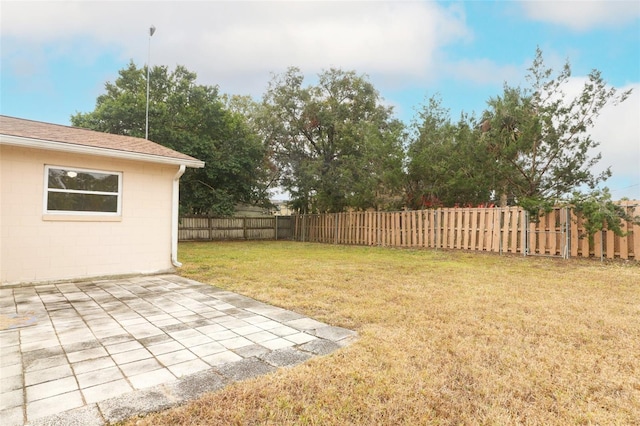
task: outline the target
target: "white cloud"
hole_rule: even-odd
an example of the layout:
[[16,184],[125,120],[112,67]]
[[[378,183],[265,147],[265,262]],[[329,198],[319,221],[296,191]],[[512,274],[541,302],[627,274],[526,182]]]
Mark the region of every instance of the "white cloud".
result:
[[[634,84],[619,88],[620,92],[631,89],[632,93],[627,100],[618,105],[607,105],[602,111],[591,132],[593,139],[600,142],[598,149],[602,152],[602,159],[599,166],[603,168],[610,166],[613,174],[612,182],[622,182],[616,185],[608,184],[613,189],[635,194],[633,198],[640,199],[640,82]],[[621,185],[635,186],[627,188]]]
[[[616,87],[618,95],[631,89],[632,93],[625,101],[616,105],[611,102],[601,109],[599,116],[594,120],[594,125],[589,132],[593,140],[601,143],[592,154],[601,153],[603,157],[593,170],[597,174],[610,167],[613,176],[604,184],[610,187],[615,199],[624,196],[640,200],[640,119],[640,81],[623,87]],[[587,81],[587,77],[572,77],[563,88],[565,99],[572,99],[578,96]]]
[[490,59],[482,58],[481,59],[461,60],[448,65],[450,73],[460,80],[470,82],[476,85],[502,85],[505,81],[512,85],[517,85],[518,81],[522,79],[525,68],[524,66],[520,67],[513,65],[500,65]]
[[583,31],[594,28],[605,27],[613,27],[626,24],[640,18],[640,1],[592,1],[588,0],[576,1],[565,1],[526,1],[521,4],[526,15],[531,19],[561,25],[577,31]]
[[[265,77],[271,72],[281,72],[289,66],[298,66],[307,74],[314,74],[324,68],[338,67],[372,75],[382,75],[392,83],[425,78],[433,69],[435,52],[444,44],[469,37],[460,7],[456,5],[447,7],[433,2],[412,1],[408,2],[385,1],[381,2],[198,2],[66,2],[3,2],[2,37],[21,41],[21,47],[30,43],[62,46],[71,51],[46,51],[45,55],[70,54],[86,45],[77,41],[83,39],[97,50],[111,49],[120,53],[125,61],[131,58],[139,65],[146,63],[149,25],[154,24],[158,30],[151,40],[152,63],[181,64],[197,72],[203,82],[209,84],[225,82],[225,90],[245,93],[260,79],[259,89],[263,91]],[[91,50],[87,49],[82,54],[91,56]]]
[[[484,94],[486,87],[520,84],[528,64],[501,66],[496,58],[450,60],[448,46],[472,40],[473,36],[466,23],[464,4],[423,1],[331,1],[327,2],[279,1],[244,2],[240,1],[82,1],[16,2],[3,0],[0,26],[3,68],[22,78],[29,90],[51,91],[49,66],[55,62],[91,63],[102,55],[121,58],[123,65],[131,59],[140,66],[146,63],[149,44],[148,28],[152,24],[158,28],[151,40],[151,63],[172,66],[180,64],[197,73],[201,84],[220,84],[222,92],[260,96],[264,91],[271,72],[281,73],[289,66],[299,66],[306,76],[312,77],[324,68],[337,67],[369,74],[379,90],[401,91],[406,88],[431,88],[446,78],[472,87],[468,102],[472,102],[475,92]],[[632,183],[638,183],[640,166],[640,119],[640,83],[633,83],[634,92],[631,98],[619,106],[605,108],[592,133],[594,138],[601,142],[602,166],[611,165],[614,176],[622,176]],[[623,24],[640,17],[640,2],[609,2],[601,1],[567,2],[522,2],[525,15],[532,19],[555,23],[577,30]],[[545,50],[545,61],[558,70],[565,60]],[[585,80],[571,79],[580,85]]]

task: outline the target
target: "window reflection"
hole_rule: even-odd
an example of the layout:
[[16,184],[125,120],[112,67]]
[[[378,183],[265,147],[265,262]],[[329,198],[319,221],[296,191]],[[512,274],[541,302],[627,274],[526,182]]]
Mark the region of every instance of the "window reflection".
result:
[[120,195],[120,184],[121,174],[97,171],[46,166],[47,185],[46,204],[46,212],[111,213],[119,213]]

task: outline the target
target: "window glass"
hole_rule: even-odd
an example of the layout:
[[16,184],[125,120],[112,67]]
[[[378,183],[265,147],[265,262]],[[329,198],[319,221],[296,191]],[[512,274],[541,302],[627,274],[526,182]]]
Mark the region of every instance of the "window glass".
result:
[[91,212],[102,212],[117,213],[117,196],[90,194],[69,193],[59,192],[50,192],[48,195],[48,210],[53,211],[68,211]]
[[46,166],[46,184],[45,211],[51,213],[92,214],[90,213],[120,214],[121,182],[121,173]]
[[96,172],[85,172],[70,170],[51,168],[49,170],[49,188],[76,190],[111,192],[118,192],[118,175]]

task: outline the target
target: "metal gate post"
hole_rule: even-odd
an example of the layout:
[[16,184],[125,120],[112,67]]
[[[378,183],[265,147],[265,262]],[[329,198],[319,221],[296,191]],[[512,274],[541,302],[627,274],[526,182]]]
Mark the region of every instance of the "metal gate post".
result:
[[571,241],[571,228],[570,224],[571,218],[570,209],[567,207],[565,207],[565,213],[566,217],[565,226],[565,259],[569,259],[571,251],[571,245],[570,247]]
[[504,223],[504,217],[507,213],[504,213],[504,207],[502,207],[498,210],[500,210],[498,214],[500,215],[499,226],[498,234],[499,242],[499,255],[503,255],[503,240],[502,235]]
[[523,250],[523,254],[525,257],[528,256],[530,247],[530,230],[529,213],[528,211],[524,211],[524,225],[523,223],[524,229],[523,235],[524,237]]
[[439,209],[435,209],[433,210],[434,222],[434,245],[436,250],[437,250],[439,245],[438,236],[439,225],[438,222],[438,213],[437,213]]
[[382,244],[381,239],[382,231],[382,227],[381,223],[382,223],[381,213],[378,209],[378,211],[376,211],[376,246],[381,246]]

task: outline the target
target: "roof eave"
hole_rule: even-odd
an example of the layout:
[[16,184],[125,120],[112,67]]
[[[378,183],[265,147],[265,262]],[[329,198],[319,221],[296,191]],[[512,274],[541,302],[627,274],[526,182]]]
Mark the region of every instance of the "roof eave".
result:
[[179,165],[183,165],[194,168],[203,168],[205,164],[203,161],[170,157],[105,148],[61,142],[29,138],[3,134],[0,134],[0,144],[57,151],[61,152],[90,155],[116,158],[164,164]]

